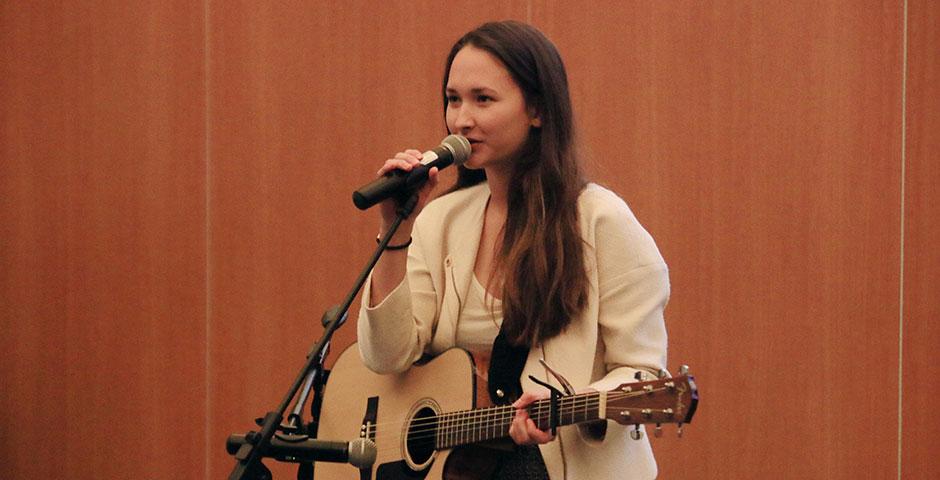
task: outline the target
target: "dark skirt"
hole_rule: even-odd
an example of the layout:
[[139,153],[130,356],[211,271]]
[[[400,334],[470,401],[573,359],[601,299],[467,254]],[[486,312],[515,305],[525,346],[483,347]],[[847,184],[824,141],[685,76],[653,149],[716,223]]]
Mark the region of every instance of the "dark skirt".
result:
[[456,449],[449,455],[443,476],[445,480],[549,480],[548,473],[538,446],[517,446],[513,444],[504,442],[499,448],[488,447],[477,444],[463,446]]
[[506,452],[502,454],[493,476],[493,480],[548,480],[549,476],[541,454],[539,448],[533,445],[517,446],[514,452]]

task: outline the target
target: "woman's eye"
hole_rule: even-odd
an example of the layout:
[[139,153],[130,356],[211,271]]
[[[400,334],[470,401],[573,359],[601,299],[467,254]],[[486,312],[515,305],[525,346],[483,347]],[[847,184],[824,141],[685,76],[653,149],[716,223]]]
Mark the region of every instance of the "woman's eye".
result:
[[446,99],[448,103],[448,104],[459,103],[459,97],[455,96],[447,96]]
[[493,99],[492,98],[486,95],[480,95],[478,96],[477,97],[477,101],[481,103],[485,103],[490,101]]

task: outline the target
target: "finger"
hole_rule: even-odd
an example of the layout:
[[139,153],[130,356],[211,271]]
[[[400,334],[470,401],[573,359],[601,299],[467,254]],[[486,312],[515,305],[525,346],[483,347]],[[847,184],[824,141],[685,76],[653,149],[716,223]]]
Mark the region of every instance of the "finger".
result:
[[413,162],[410,162],[404,159],[394,158],[392,159],[388,159],[378,171],[378,175],[383,175],[388,172],[397,169],[405,171],[410,171],[413,167]]
[[546,432],[541,430],[536,426],[531,418],[526,418],[526,435],[531,439],[537,443],[546,443],[550,441],[554,438],[550,432]]
[[530,404],[535,400],[540,397],[530,392],[524,392],[512,405],[513,407],[519,409],[524,408]]
[[511,423],[509,431],[510,436],[514,442],[519,445],[526,445],[531,443],[527,430],[523,421],[517,417]]
[[[410,150],[405,152],[400,152],[395,155],[395,158],[405,160],[411,164],[415,164],[420,162],[421,153],[414,150]],[[417,152],[417,155],[410,153],[408,152]]]
[[411,155],[414,156],[419,159],[423,158],[423,154],[421,151],[413,149],[408,149],[403,152]]
[[426,184],[426,190],[428,191],[432,190],[437,186],[438,182],[438,167],[432,167],[428,173],[428,180]]

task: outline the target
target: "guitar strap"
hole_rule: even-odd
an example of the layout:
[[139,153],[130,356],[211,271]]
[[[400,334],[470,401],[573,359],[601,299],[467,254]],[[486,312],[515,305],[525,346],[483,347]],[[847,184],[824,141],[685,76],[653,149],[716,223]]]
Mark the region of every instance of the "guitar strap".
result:
[[508,340],[502,328],[501,328],[493,343],[492,352],[488,373],[488,394],[495,405],[509,405],[521,396],[522,390],[520,379],[530,349],[527,345],[515,346]]

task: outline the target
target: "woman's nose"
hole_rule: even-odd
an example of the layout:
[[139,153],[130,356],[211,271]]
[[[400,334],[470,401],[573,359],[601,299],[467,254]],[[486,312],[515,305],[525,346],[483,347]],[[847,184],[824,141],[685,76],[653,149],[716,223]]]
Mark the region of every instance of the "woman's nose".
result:
[[458,131],[463,132],[469,131],[475,124],[475,120],[471,109],[464,106],[462,106],[457,109],[454,126]]

